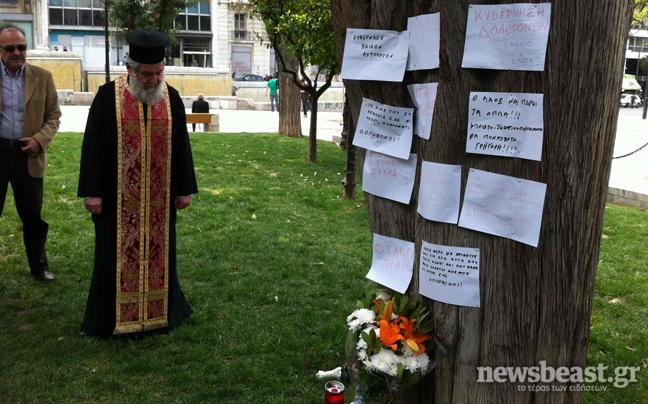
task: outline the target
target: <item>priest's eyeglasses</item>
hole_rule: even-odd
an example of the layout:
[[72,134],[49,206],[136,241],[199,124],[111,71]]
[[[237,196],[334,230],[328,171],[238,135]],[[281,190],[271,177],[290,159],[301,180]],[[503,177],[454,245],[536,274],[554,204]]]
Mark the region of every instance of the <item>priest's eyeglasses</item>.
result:
[[0,48],[8,53],[13,53],[16,49],[20,52],[22,52],[26,51],[27,47],[27,45],[23,44],[20,44],[16,45],[9,45],[1,46],[0,44]]

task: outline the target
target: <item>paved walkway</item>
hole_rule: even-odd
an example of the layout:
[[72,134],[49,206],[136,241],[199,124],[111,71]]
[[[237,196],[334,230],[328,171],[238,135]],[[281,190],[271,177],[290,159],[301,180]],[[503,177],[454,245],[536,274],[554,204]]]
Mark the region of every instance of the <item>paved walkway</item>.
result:
[[[648,196],[648,146],[638,152],[630,156],[617,159],[613,159],[611,177],[609,183],[610,187],[626,190]],[[641,146],[648,143],[648,120],[642,120],[642,108],[620,108],[619,119],[614,151],[614,156],[621,156],[634,151]]]
[[[648,146],[642,150],[628,157],[613,160],[610,181],[610,188],[627,191],[645,198],[643,205],[648,203]],[[220,130],[224,133],[269,133],[276,132],[278,127],[278,114],[267,111],[217,110],[220,117]],[[618,156],[631,152],[644,144],[648,142],[648,120],[641,119],[641,109],[621,108],[615,145],[614,156]],[[60,131],[79,132],[84,132],[88,106],[62,106],[62,117]],[[318,140],[332,141],[333,136],[339,136],[341,130],[342,114],[338,112],[319,112],[318,117]],[[302,134],[308,135],[310,120],[310,114],[308,118],[302,118]]]
[[[218,113],[220,120],[220,132],[227,133],[273,133],[278,131],[278,113],[267,111],[225,110],[211,111]],[[59,132],[84,132],[89,106],[62,106],[62,117]],[[334,135],[339,135],[341,131],[342,114],[338,112],[318,112],[318,132],[317,139],[331,141]],[[302,117],[302,135],[307,136],[309,132],[310,113],[307,118]]]

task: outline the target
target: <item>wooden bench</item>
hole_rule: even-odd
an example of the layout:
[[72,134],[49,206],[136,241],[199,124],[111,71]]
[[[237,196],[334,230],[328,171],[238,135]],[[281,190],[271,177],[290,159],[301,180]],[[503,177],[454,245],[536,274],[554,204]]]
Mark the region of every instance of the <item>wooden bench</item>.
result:
[[210,132],[219,132],[219,118],[218,114],[206,113],[186,113],[186,124],[203,124],[203,128]]

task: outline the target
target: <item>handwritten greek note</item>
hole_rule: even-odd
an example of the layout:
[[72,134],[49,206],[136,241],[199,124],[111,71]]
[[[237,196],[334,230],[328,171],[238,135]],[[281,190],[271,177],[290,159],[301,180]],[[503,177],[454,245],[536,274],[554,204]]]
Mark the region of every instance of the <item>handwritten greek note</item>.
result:
[[543,71],[544,67],[550,23],[551,3],[519,3],[515,4],[487,5],[469,5],[467,29],[462,68],[476,68],[508,70]]
[[409,56],[407,62],[407,71],[415,70],[434,69],[439,68],[440,30],[440,13],[413,16],[408,18],[408,23],[407,28],[410,34],[409,39]]
[[422,240],[419,273],[419,293],[433,300],[449,304],[472,307],[480,307],[479,271],[480,267],[480,250],[475,248],[456,247],[432,244]]
[[373,233],[373,248],[372,265],[370,270],[366,277],[371,280],[396,291],[400,293],[404,293],[409,285],[413,273],[414,257],[414,243],[394,238],[384,236]]
[[457,224],[459,213],[461,182],[461,165],[452,165],[423,161],[422,163],[417,212],[426,219],[441,222]]
[[415,180],[417,160],[417,154],[410,154],[409,160],[404,160],[374,152],[367,151],[364,162],[362,184],[362,188],[365,192],[402,203],[409,204]]
[[420,84],[412,84],[407,86],[410,95],[416,108],[416,116],[414,134],[424,139],[429,140],[430,136],[434,109],[437,93],[438,83],[422,83]]
[[409,38],[409,31],[396,31],[357,29],[347,28],[341,74],[342,79],[361,80],[368,80],[402,82],[407,62]]
[[468,128],[466,148],[466,152],[471,153],[521,158],[539,161],[541,160],[544,127],[543,122],[543,94],[518,93],[480,92],[470,92]]
[[354,136],[353,145],[391,156],[407,160],[410,156],[413,128],[413,108],[408,108],[391,106],[363,98],[358,124]]
[[470,169],[462,209],[459,221],[459,226],[507,238],[536,247],[538,243],[546,190],[546,184],[474,169]]

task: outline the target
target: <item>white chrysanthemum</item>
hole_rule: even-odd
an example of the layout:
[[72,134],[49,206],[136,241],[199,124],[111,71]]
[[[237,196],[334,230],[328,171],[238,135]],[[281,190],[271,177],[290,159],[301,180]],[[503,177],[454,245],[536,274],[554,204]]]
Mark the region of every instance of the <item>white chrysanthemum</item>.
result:
[[367,360],[367,354],[365,349],[358,349],[357,352],[357,356],[359,360],[365,362],[363,361]]
[[381,349],[378,353],[370,357],[369,362],[363,362],[369,371],[378,371],[386,374],[392,376],[397,376],[398,372],[398,365],[400,362],[399,356],[395,354],[392,350],[385,349]]
[[357,331],[360,326],[365,324],[372,323],[375,319],[375,315],[373,311],[368,309],[359,309],[351,313],[347,318],[347,322],[349,329],[354,332]]
[[419,355],[411,354],[407,354],[401,357],[401,362],[404,368],[412,373],[418,372],[425,373],[429,365],[429,359],[428,354],[424,353]]
[[361,336],[358,340],[357,345],[356,343],[356,348],[359,350],[366,350],[367,346],[367,344],[365,340]]

